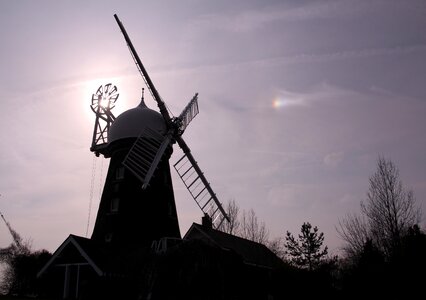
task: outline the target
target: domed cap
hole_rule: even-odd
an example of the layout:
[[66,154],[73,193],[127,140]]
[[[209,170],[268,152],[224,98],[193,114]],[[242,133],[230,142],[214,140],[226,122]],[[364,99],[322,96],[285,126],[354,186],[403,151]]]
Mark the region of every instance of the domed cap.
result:
[[110,143],[117,140],[127,138],[137,138],[142,132],[147,127],[161,134],[165,134],[167,129],[166,124],[161,114],[147,107],[142,99],[141,103],[136,107],[132,109],[126,111],[119,115],[112,124],[109,130],[108,135],[108,142]]

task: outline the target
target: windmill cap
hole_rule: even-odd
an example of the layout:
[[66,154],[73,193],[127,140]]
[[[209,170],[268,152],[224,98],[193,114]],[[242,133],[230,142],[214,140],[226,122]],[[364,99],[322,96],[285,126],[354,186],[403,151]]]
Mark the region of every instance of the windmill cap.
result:
[[146,106],[143,99],[140,104],[136,107],[128,110],[119,115],[112,124],[109,130],[108,135],[108,142],[110,143],[120,139],[129,138],[137,138],[145,128],[149,128],[163,135],[166,133],[166,124],[161,114],[151,109]]

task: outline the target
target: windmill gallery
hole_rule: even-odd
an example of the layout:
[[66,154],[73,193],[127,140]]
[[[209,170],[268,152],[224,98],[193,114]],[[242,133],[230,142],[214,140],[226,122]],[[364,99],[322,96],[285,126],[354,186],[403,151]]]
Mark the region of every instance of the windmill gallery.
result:
[[[114,15],[138,69],[161,113],[156,112],[145,105],[143,92],[140,104],[116,117],[111,112],[119,96],[117,88],[111,84],[101,85],[92,98],[91,107],[96,116],[91,151],[111,159],[91,239],[72,235],[66,238],[43,268],[36,274],[44,286],[48,286],[49,296],[57,298],[79,299],[267,299],[271,297],[269,281],[273,270],[281,265],[281,260],[263,245],[219,231],[222,222],[228,222],[229,218],[182,137],[186,128],[198,112],[198,93],[194,96],[178,117],[171,117],[164,103],[141,61],[121,21]],[[184,155],[173,166],[202,212],[202,224],[194,223],[183,237],[180,232],[170,171],[169,160],[176,142],[182,150]]]

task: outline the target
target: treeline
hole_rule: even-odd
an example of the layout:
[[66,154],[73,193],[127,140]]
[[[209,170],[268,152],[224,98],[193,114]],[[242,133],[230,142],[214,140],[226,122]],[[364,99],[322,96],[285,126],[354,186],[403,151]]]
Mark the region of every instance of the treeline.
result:
[[366,199],[360,203],[360,215],[348,215],[340,221],[337,230],[344,242],[344,257],[341,258],[340,269],[339,287],[348,294],[384,296],[394,297],[401,296],[405,298],[423,293],[422,288],[426,278],[426,234],[419,226],[421,219],[421,211],[416,202],[413,191],[404,186],[400,177],[398,169],[392,161],[379,156],[376,172],[369,179],[369,188]]
[[403,185],[397,166],[389,159],[379,156],[376,171],[369,179],[369,188],[365,200],[360,202],[360,215],[348,214],[339,221],[336,229],[343,242],[342,253],[339,257],[329,255],[327,246],[323,245],[325,235],[308,222],[302,224],[300,233],[296,238],[288,230],[284,236],[270,239],[268,230],[263,222],[259,221],[254,211],[241,211],[233,199],[225,206],[231,222],[222,225],[220,230],[264,244],[288,265],[274,279],[281,278],[283,290],[276,293],[283,296],[291,294],[310,295],[322,294],[326,296],[361,296],[372,295],[381,296],[410,295],[419,293],[426,278],[426,233],[419,226],[421,219],[421,211],[416,202],[413,191]]

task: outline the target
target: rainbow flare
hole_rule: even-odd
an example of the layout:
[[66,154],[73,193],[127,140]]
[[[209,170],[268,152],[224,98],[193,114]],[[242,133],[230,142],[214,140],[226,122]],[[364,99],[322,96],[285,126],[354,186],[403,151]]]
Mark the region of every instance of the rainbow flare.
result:
[[272,107],[276,109],[278,109],[284,106],[285,104],[285,102],[281,99],[278,97],[276,97],[272,102]]

